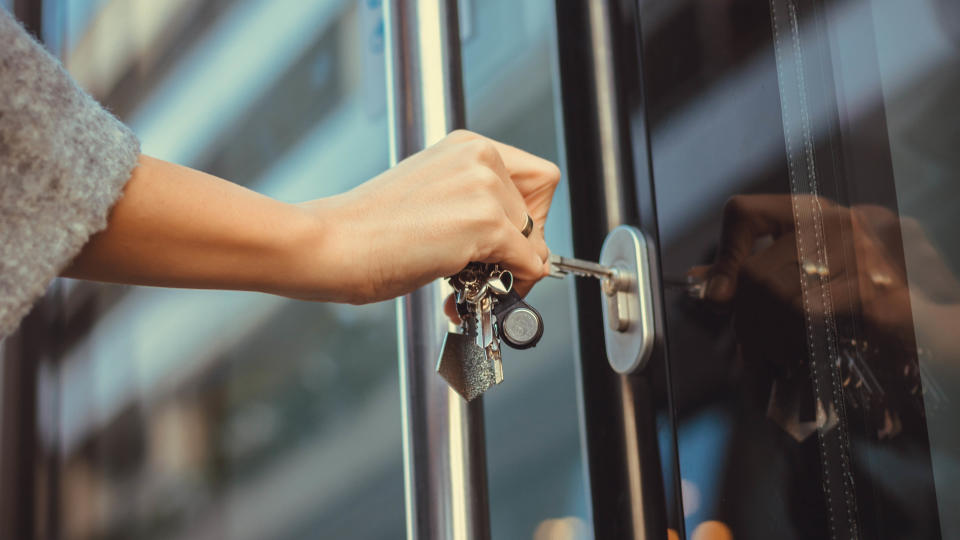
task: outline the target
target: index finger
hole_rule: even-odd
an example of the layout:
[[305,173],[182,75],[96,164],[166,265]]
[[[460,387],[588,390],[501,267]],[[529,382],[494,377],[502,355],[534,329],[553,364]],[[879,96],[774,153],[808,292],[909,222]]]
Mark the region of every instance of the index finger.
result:
[[715,261],[710,271],[710,276],[706,291],[706,297],[715,302],[726,302],[732,299],[736,291],[737,280],[743,263],[751,254],[756,240],[769,235],[777,237],[793,228],[794,221],[790,195],[738,195],[728,199],[724,206],[719,246]]

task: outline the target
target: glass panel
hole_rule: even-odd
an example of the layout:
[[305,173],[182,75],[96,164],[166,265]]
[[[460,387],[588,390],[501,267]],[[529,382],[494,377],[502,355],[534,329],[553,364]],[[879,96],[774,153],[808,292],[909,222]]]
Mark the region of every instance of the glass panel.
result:
[[[56,488],[60,499],[58,519],[63,538],[302,538],[306,537],[397,538],[404,534],[403,495],[395,311],[392,301],[363,307],[305,303],[260,294],[76,285],[71,288],[72,326],[86,329],[65,354],[59,379],[59,441],[62,462]],[[75,76],[138,133],[145,153],[193,166],[284,200],[297,201],[338,193],[378,173],[387,166],[382,27],[377,2],[93,1],[71,0],[66,6],[76,17],[65,58]]]
[[666,340],[672,367],[686,533],[693,538],[710,530],[738,538],[952,538],[960,534],[960,521],[952,510],[960,501],[960,422],[957,332],[960,327],[960,251],[953,240],[960,227],[956,210],[960,105],[960,11],[949,1],[921,0],[907,4],[877,0],[692,0],[684,2],[641,1],[645,82],[667,314]]
[[[76,336],[63,357],[57,385],[59,475],[50,484],[59,503],[52,516],[64,538],[399,538],[404,534],[399,403],[394,308],[391,302],[361,307],[311,304],[256,294],[105,286],[68,282],[69,325]],[[382,24],[379,1],[292,2],[63,0],[66,64],[79,81],[138,133],[145,153],[193,166],[286,201],[296,201],[338,193],[374,175],[387,166]],[[505,384],[489,392],[486,403],[492,520],[495,537],[589,537],[577,418],[569,282],[551,280],[537,287],[528,300],[544,314],[546,334],[536,350],[505,352]],[[506,1],[463,2],[464,60],[470,128],[559,162],[558,128],[554,115],[552,0],[516,4]],[[569,204],[562,184],[546,230],[552,249],[570,253]]]

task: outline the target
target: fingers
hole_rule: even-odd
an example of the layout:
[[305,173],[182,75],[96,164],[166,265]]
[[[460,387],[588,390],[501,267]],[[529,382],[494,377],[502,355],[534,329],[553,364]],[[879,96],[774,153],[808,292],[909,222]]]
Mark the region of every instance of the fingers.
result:
[[515,182],[524,180],[530,177],[537,177],[547,181],[554,187],[559,180],[560,172],[556,165],[547,160],[510,145],[495,140],[489,139],[501,156],[505,165],[509,171]]
[[538,281],[532,280],[521,280],[517,279],[514,283],[513,289],[522,297],[526,297],[532,289],[537,282]]
[[524,225],[527,212],[527,207],[523,197],[511,179],[510,173],[503,160],[496,146],[489,139],[478,137],[465,143],[473,147],[479,160],[497,175],[501,182],[502,189],[499,193],[500,198],[507,215],[519,230]]
[[547,261],[550,255],[550,251],[545,241],[545,232],[543,223],[538,223],[535,218],[533,229],[527,239],[532,243],[535,250],[543,262]]
[[[447,139],[456,144],[471,145],[480,155],[481,160],[499,175],[503,181],[510,198],[505,205],[509,216],[514,219],[518,229],[524,226],[524,214],[530,215],[536,224],[535,232],[540,234],[530,236],[532,242],[537,243],[541,242],[543,237],[543,225],[546,221],[553,195],[560,180],[560,170],[556,165],[549,161],[509,145],[466,130],[458,130],[450,134]],[[537,247],[538,251],[545,255],[549,253],[545,245]]]
[[796,238],[794,234],[788,233],[781,236],[770,245],[761,251],[746,258],[740,269],[741,280],[759,287],[764,291],[763,296],[771,297],[786,305],[800,305],[800,280],[806,278],[797,272]]
[[[544,238],[544,224],[556,185],[559,180],[559,170],[552,163],[513,147],[467,131],[455,131],[446,138],[457,159],[462,159],[463,153],[468,152],[486,169],[493,172],[500,180],[494,186],[485,181],[478,184],[491,192],[499,203],[508,225],[489,228],[477,249],[476,260],[487,262],[498,262],[511,271],[520,282],[536,282],[548,272],[545,264],[550,254]],[[527,237],[521,233],[528,216],[534,221],[534,228]]]
[[[547,260],[550,252],[546,244],[542,224],[538,224],[535,216],[531,213],[517,188],[510,179],[501,161],[497,169],[504,179],[504,192],[501,199],[506,215],[513,226],[530,245],[539,257],[541,263]],[[534,226],[528,236],[523,236],[522,231],[526,224],[528,216],[533,220]]]
[[793,217],[790,195],[739,195],[728,200],[724,207],[719,248],[715,263],[711,269],[705,297],[714,302],[729,302],[735,294],[738,275],[744,262],[751,254],[756,240],[767,235],[779,236],[783,231],[793,229]]
[[531,216],[540,225],[545,223],[556,188],[559,183],[561,175],[559,168],[549,161],[509,145],[495,141],[491,141],[499,152],[512,181],[524,199]]
[[559,177],[559,169],[551,162],[515,147],[467,130],[457,130],[447,135],[447,140],[458,143],[477,141],[484,141],[492,145],[499,155],[510,174],[525,177],[532,175]]
[[538,280],[547,274],[547,265],[534,248],[529,239],[523,236],[521,232],[510,224],[495,232],[494,243],[486,255],[480,258],[480,262],[498,262],[513,273],[514,277],[520,280]]

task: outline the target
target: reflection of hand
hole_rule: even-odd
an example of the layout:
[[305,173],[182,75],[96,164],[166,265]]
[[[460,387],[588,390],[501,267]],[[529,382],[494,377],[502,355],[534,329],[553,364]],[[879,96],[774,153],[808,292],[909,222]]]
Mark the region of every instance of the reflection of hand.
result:
[[[548,253],[542,230],[559,177],[559,170],[551,163],[520,150],[465,131],[459,131],[349,192],[332,198],[306,203],[302,206],[323,219],[335,232],[326,236],[329,245],[320,247],[317,257],[329,258],[330,252],[341,254],[344,301],[367,302],[391,298],[411,291],[436,278],[456,273],[470,261],[499,262],[515,273],[521,288],[528,288],[547,273],[545,263]],[[538,226],[528,239],[520,233],[527,212]]]
[[[800,280],[826,277],[830,286],[835,314],[843,314],[859,308],[870,329],[896,339],[905,338],[913,329],[908,286],[899,251],[901,233],[905,247],[919,264],[922,274],[915,281],[923,284],[917,291],[940,297],[956,296],[960,288],[918,226],[912,221],[902,220],[885,208],[870,206],[846,208],[823,198],[809,199],[813,196],[793,197],[786,195],[746,195],[732,198],[726,203],[719,249],[715,263],[710,267],[706,297],[713,302],[726,303],[737,297],[738,312],[752,311],[761,320],[782,322],[782,314],[771,313],[779,307],[800,314],[806,313]],[[797,258],[797,235],[793,214],[793,203],[804,205],[818,204],[822,211],[822,232],[818,235],[828,264],[825,268]],[[815,231],[801,231],[804,241],[816,241]],[[748,310],[740,309],[744,303],[749,303]]]

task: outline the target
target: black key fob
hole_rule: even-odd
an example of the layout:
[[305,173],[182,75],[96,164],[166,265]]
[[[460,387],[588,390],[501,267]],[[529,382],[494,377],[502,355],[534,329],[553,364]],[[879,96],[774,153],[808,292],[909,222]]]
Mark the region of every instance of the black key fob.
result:
[[506,295],[501,297],[493,311],[496,318],[495,331],[500,340],[515,349],[527,349],[536,346],[543,334],[544,326],[542,318],[538,311],[523,300],[516,291],[512,290]]

